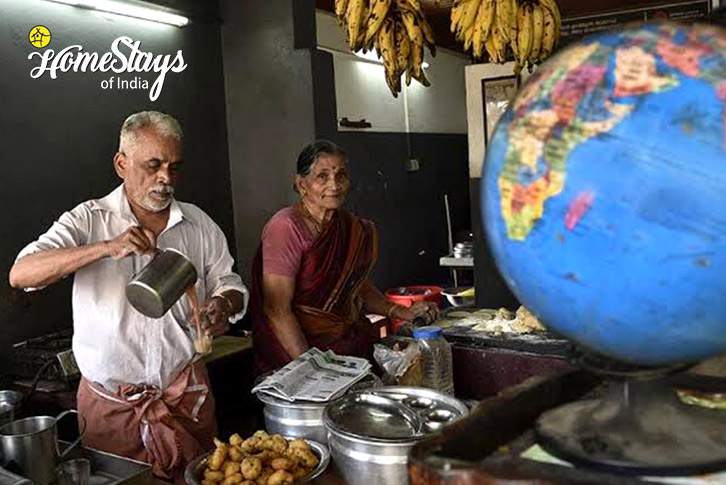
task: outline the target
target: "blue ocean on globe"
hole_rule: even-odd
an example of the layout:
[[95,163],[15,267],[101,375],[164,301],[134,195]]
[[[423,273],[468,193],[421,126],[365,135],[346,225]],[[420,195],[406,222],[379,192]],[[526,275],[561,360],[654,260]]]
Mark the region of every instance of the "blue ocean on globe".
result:
[[543,65],[526,81],[499,122],[487,149],[482,178],[482,216],[489,244],[500,271],[513,292],[545,325],[584,347],[621,361],[644,366],[695,362],[726,351],[726,93],[726,32],[707,25],[682,26],[670,23],[654,23],[613,31],[567,47]]

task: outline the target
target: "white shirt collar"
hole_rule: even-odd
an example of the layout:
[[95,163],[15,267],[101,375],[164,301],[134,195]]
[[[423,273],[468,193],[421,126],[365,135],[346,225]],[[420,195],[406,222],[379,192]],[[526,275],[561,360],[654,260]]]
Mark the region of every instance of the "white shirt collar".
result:
[[[92,201],[90,210],[99,210],[116,213],[125,219],[133,223],[138,224],[138,222],[130,207],[124,188],[123,183],[103,198]],[[182,208],[175,198],[171,199],[169,219],[167,225],[167,229],[170,228],[184,220],[191,221],[186,217]]]

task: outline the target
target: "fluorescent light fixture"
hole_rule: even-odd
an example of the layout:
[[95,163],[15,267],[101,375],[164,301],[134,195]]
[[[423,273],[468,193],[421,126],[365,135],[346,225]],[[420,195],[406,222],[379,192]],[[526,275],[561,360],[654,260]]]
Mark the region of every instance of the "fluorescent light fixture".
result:
[[[365,53],[358,51],[354,53],[357,57],[373,62],[381,64],[383,63],[382,57],[380,60],[375,51],[369,51]],[[429,67],[429,63],[423,61],[422,66],[425,69]]]
[[141,19],[183,27],[189,24],[189,19],[183,16],[170,13],[151,7],[145,7],[121,1],[107,0],[49,0],[54,2],[86,8]]
[[383,62],[382,58],[379,59],[375,51],[368,51],[364,53],[363,51],[358,51],[354,53],[357,57],[373,62],[377,63],[382,64]]

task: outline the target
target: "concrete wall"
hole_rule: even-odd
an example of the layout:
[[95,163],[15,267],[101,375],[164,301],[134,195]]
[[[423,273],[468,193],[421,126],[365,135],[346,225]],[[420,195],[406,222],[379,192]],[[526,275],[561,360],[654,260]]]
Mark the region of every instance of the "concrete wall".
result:
[[[263,225],[277,210],[298,200],[292,189],[297,156],[302,147],[315,137],[310,52],[305,49],[294,50],[293,0],[258,1],[223,0],[221,4],[225,88],[227,103],[227,120],[235,218],[238,261],[243,268],[243,277],[248,276]],[[308,0],[294,0],[304,4]]]
[[[384,79],[384,69],[381,62],[362,59],[351,53],[347,45],[344,32],[334,15],[319,9],[316,13],[317,48],[332,52],[335,74],[335,90],[338,119],[345,117],[353,121],[363,118],[372,123],[372,127],[363,132],[393,132],[465,134],[467,130],[466,115],[466,93],[464,79],[464,69],[471,63],[466,56],[439,48],[436,57],[432,59],[427,49],[425,73],[431,82],[431,87],[424,87],[414,81],[407,87],[404,83],[402,92],[396,99],[391,95]],[[369,53],[371,59],[376,59],[375,53]]]
[[[439,266],[439,258],[448,253],[444,195],[448,194],[452,212],[453,232],[467,233],[471,227],[468,177],[466,133],[433,132],[440,125],[435,122],[428,125],[425,132],[406,132],[405,124],[393,125],[390,119],[380,119],[392,128],[387,132],[368,130],[342,130],[337,127],[340,114],[338,91],[364,85],[382,87],[377,98],[359,104],[366,119],[374,120],[369,113],[380,113],[367,109],[373,102],[380,106],[389,103],[393,98],[385,86],[382,70],[379,65],[357,60],[348,54],[318,50],[313,59],[316,133],[318,137],[331,139],[342,146],[348,154],[353,185],[347,207],[360,216],[374,221],[379,229],[379,257],[373,280],[381,289],[414,285],[452,285],[449,269]],[[418,159],[420,167],[417,171],[406,171],[408,159]],[[344,59],[356,67],[341,70],[337,59]],[[360,67],[364,71],[365,81],[354,80]],[[380,78],[373,72],[366,72],[366,68],[380,69]],[[463,91],[464,77],[462,68],[460,81]],[[455,80],[457,73],[450,73],[448,77]],[[461,112],[464,122],[467,113]]]

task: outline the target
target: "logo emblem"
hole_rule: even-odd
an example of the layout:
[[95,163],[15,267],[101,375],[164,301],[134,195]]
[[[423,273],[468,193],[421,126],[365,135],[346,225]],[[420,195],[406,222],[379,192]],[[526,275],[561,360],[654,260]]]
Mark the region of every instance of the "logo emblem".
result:
[[47,27],[39,25],[32,28],[29,34],[29,40],[32,45],[37,48],[42,48],[46,46],[50,43],[51,39],[51,33]]

